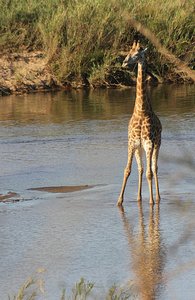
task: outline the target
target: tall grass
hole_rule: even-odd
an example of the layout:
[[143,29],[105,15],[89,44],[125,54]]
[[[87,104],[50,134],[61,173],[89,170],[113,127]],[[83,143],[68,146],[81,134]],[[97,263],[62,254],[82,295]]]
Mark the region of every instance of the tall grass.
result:
[[[62,290],[61,296],[59,300],[81,300],[94,299],[117,300],[130,300],[137,299],[137,294],[133,290],[131,284],[130,284],[123,288],[118,287],[114,285],[109,289],[105,295],[100,297],[94,290],[95,285],[91,282],[88,282],[82,278],[72,287],[71,292],[67,293],[65,289]],[[38,300],[41,295],[45,295],[45,291],[42,289],[40,289],[40,285],[38,281],[30,278],[20,287],[16,295],[12,296],[14,297],[9,296],[7,300]]]
[[[176,0],[172,1],[166,0],[162,2],[154,0],[41,0],[1,0],[0,5],[0,47],[1,51],[19,51],[23,49],[32,50],[40,49],[45,51],[48,62],[55,74],[61,81],[65,81],[70,75],[74,77],[85,76],[89,78],[102,80],[104,72],[121,50],[126,50],[128,45],[132,43],[136,32],[134,28],[130,26],[125,17],[125,14],[137,20],[147,27],[154,33],[164,46],[171,50],[176,56],[193,65],[194,21],[194,0]],[[147,45],[150,51],[150,63],[153,71],[157,76],[164,77],[173,72],[174,70],[173,66],[161,55],[153,47],[142,35],[140,37],[144,44]]]

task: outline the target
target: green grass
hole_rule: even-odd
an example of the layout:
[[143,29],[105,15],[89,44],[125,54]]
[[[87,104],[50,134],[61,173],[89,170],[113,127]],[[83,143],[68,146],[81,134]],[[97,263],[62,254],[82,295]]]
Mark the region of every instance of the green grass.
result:
[[[71,291],[72,292],[67,293],[65,288],[62,290],[60,300],[79,300],[96,299],[100,299],[99,295],[94,290],[95,286],[94,283],[88,282],[81,278],[80,281],[75,284]],[[14,297],[9,296],[7,300],[34,300],[39,299],[40,295],[45,295],[45,293],[43,285],[42,280],[38,279],[34,279],[30,278],[20,287],[16,295],[12,296]],[[108,290],[105,296],[101,296],[101,300],[118,300],[137,299],[137,295],[133,291],[131,285],[127,287],[122,289],[118,288],[114,285]]]
[[[104,82],[104,74],[112,62],[121,51],[126,50],[133,40],[136,33],[135,29],[130,27],[124,16],[126,15],[137,20],[152,31],[165,47],[172,51],[175,56],[184,60],[192,66],[193,62],[194,10],[194,0],[176,0],[172,1],[166,0],[162,2],[154,0],[58,0],[1,0],[0,5],[0,48],[2,52],[11,51],[21,51],[25,49],[31,51],[39,49],[45,51],[48,62],[53,71],[60,81],[65,81],[71,76],[78,78],[84,76],[88,78],[92,82],[98,80]],[[174,73],[174,67],[161,55],[157,51],[150,42],[140,35],[139,37],[144,44],[149,48],[149,61],[154,74],[164,78],[170,74]]]

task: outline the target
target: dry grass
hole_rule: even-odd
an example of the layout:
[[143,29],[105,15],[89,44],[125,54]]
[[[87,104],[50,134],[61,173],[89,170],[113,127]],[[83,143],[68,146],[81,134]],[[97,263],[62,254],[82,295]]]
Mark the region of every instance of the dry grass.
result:
[[185,66],[189,66],[193,67],[194,33],[194,5],[192,0],[177,0],[171,2],[167,0],[161,3],[154,0],[144,1],[135,1],[113,0],[109,1],[101,0],[78,0],[39,0],[11,0],[13,1],[2,0],[0,3],[0,45],[1,51],[36,50],[44,50],[46,53],[47,60],[53,71],[61,81],[68,79],[70,75],[76,77],[83,76],[88,77],[90,81],[99,80],[105,80],[102,74],[113,59],[121,50],[125,50],[127,45],[130,45],[135,35],[139,37],[145,45],[149,47],[151,67],[156,76],[171,78],[171,74],[178,74],[174,67],[173,62],[161,51],[157,51],[155,43],[146,39],[147,35],[134,24],[128,22],[126,16],[131,20],[135,20],[154,34],[163,47],[169,50],[175,57],[185,61]]
[[[59,300],[79,300],[94,299],[98,299],[97,293],[96,296],[94,290],[95,286],[94,283],[85,281],[82,277],[74,286],[72,289],[71,293],[68,294],[64,288],[62,291],[61,296]],[[17,294],[12,297],[9,296],[9,300],[38,300],[41,294],[44,295],[44,291],[43,282],[39,280],[30,278],[22,285],[17,293]],[[131,285],[125,288],[118,288],[115,286],[113,286],[109,289],[104,297],[105,300],[120,300],[135,299],[136,297],[132,291],[132,289]]]

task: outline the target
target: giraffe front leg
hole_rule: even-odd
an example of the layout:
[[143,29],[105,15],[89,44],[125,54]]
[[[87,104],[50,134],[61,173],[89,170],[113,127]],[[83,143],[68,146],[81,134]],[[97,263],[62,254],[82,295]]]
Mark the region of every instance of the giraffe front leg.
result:
[[124,193],[127,181],[129,176],[131,172],[131,168],[133,156],[134,152],[133,149],[129,149],[128,154],[128,159],[126,167],[124,171],[124,175],[123,180],[121,191],[117,202],[117,205],[120,206],[123,204],[124,197]]
[[149,190],[150,196],[150,204],[154,205],[153,195],[152,180],[153,176],[152,169],[152,159],[153,147],[152,142],[148,142],[145,146],[144,148],[146,153],[146,159],[147,165],[146,176],[148,183]]

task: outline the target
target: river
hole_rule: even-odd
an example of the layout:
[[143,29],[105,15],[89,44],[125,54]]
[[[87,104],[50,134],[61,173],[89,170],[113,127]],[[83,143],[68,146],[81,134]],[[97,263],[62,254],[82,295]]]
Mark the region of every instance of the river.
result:
[[[10,192],[16,193],[12,201],[0,203],[0,299],[7,299],[8,294],[13,295],[30,275],[35,273],[37,269],[44,269],[45,293],[37,299],[58,300],[64,286],[69,291],[81,277],[95,283],[95,294],[100,299],[113,284],[124,287],[130,282],[138,288],[142,299],[193,299],[195,294],[195,241],[194,237],[195,193],[194,177],[195,171],[194,153],[195,145],[195,86],[161,85],[150,89],[153,107],[160,119],[163,127],[162,142],[159,161],[159,177],[161,197],[160,207],[150,208],[147,182],[144,175],[142,207],[138,205],[136,200],[138,175],[135,162],[125,191],[124,211],[117,209],[116,204],[120,190],[127,157],[127,131],[128,121],[133,109],[135,89],[111,90],[78,91],[9,96],[0,98],[0,192],[3,196]],[[71,193],[48,192],[35,189],[41,187],[81,186],[89,184],[89,188]]]

